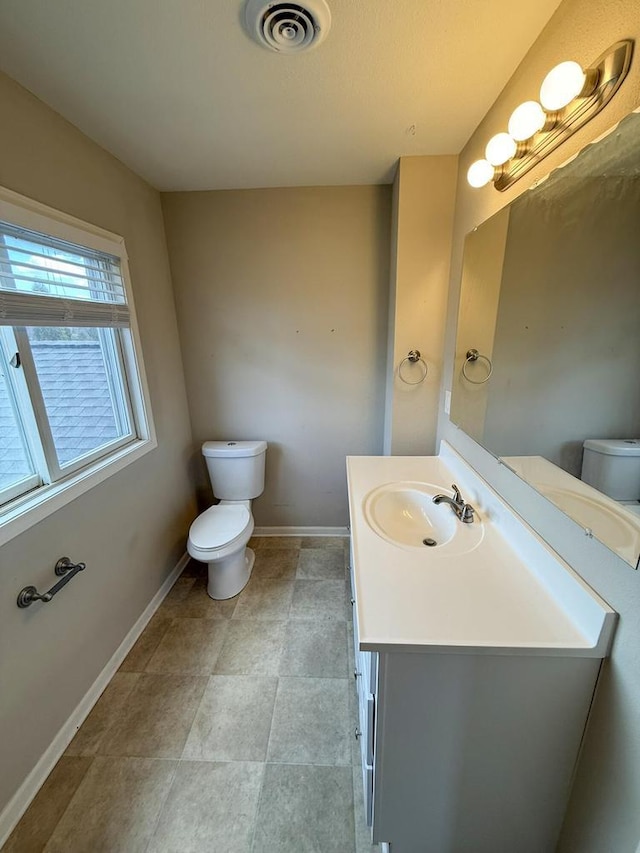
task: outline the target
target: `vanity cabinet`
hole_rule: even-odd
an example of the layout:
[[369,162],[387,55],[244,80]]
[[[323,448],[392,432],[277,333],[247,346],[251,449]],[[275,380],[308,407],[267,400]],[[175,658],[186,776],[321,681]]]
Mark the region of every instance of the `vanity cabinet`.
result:
[[356,617],[354,621],[355,664],[359,706],[359,731],[365,813],[374,843],[388,842],[393,853],[552,853],[557,841],[600,664],[595,659],[487,654],[361,651]]
[[[446,467],[431,458],[384,458],[371,465],[371,458],[350,457],[348,466],[352,525],[351,564],[355,665],[359,710],[358,727],[365,811],[373,842],[392,853],[554,853],[600,668],[611,642],[616,615],[571,569],[493,496],[471,491],[476,483],[451,454]],[[365,522],[362,510],[373,490],[395,478],[404,482],[441,483],[459,482],[472,498],[485,527],[480,544],[468,553],[443,555],[387,544]]]

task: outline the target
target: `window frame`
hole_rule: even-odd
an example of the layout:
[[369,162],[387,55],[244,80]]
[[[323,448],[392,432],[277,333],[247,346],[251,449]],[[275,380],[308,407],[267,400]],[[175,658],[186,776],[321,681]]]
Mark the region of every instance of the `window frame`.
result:
[[[63,465],[50,463],[59,459],[52,442],[53,455],[43,448],[35,447],[29,426],[25,437],[36,469],[37,482],[30,490],[6,501],[0,507],[0,546],[20,534],[157,447],[157,442],[140,339],[124,238],[0,186],[0,220],[14,225],[118,258],[130,320],[126,327],[104,326],[113,333],[114,354],[120,373],[124,391],[123,396],[131,432]],[[6,379],[10,395],[25,395],[33,412],[31,416],[39,423],[38,432],[45,445],[51,438],[45,410],[43,431],[39,420],[45,409],[26,327],[22,326],[7,326],[17,340],[22,362],[20,378]]]

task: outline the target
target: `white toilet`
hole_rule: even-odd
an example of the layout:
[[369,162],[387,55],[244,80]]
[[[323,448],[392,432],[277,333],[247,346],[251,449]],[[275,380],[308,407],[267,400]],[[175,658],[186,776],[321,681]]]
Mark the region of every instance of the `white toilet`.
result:
[[254,551],[246,547],[255,526],[251,512],[251,500],[263,492],[267,443],[263,441],[206,441],[202,448],[214,494],[221,502],[206,510],[191,525],[186,549],[192,558],[208,564],[208,595],[217,600],[228,599],[238,594],[248,582],[255,558]]
[[640,439],[593,439],[584,441],[584,448],[581,479],[587,483],[625,506],[627,510],[640,514]]

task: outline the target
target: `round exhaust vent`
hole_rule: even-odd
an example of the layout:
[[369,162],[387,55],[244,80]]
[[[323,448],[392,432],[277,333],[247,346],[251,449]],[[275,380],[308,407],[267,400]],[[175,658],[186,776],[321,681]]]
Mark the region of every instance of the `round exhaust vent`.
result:
[[324,0],[303,0],[303,3],[273,2],[266,0],[248,0],[245,11],[245,19],[247,28],[252,37],[262,45],[274,51],[282,53],[292,53],[306,50],[319,44],[327,35],[331,22],[330,11]]

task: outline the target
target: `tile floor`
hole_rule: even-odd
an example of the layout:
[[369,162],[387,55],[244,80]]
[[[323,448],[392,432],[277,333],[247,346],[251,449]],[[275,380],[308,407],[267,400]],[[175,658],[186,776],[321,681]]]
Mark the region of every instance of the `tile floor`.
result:
[[206,594],[206,566],[190,563],[127,657],[4,847],[2,853],[138,853],[368,853],[375,851],[364,823],[358,748],[353,735],[357,720],[347,565],[348,539],[314,538],[253,538],[256,561],[251,581],[239,596],[226,602],[213,602]]

